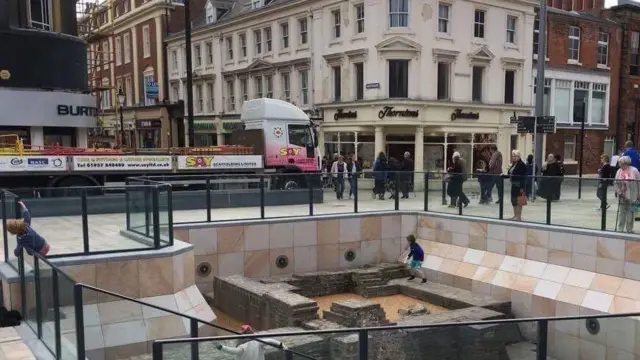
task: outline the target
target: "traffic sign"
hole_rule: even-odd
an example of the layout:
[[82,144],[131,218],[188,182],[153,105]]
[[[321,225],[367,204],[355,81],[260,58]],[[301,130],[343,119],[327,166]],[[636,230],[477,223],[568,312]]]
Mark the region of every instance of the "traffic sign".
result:
[[517,116],[517,132],[520,133],[539,133],[537,134],[555,133],[555,116],[543,116],[539,117],[529,116]]

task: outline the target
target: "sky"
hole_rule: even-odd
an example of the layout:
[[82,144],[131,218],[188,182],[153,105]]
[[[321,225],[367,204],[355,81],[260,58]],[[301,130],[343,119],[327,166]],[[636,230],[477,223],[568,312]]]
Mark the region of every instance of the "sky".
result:
[[617,0],[605,0],[605,5],[607,8],[613,6],[617,4]]

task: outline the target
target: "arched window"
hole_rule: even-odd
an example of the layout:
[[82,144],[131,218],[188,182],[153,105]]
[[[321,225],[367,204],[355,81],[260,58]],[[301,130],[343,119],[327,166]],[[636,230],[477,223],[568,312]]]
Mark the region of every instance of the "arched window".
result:
[[216,20],[215,17],[215,10],[213,6],[210,1],[207,1],[206,6],[205,4],[205,9],[206,23],[208,24],[212,23]]

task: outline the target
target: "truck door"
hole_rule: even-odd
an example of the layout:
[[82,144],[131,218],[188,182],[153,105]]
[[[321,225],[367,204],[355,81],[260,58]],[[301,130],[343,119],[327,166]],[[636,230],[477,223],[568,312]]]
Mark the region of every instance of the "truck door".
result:
[[288,144],[302,148],[300,151],[304,150],[305,154],[299,154],[298,158],[302,158],[304,157],[313,159],[315,156],[315,147],[310,127],[307,125],[289,124],[287,126]]

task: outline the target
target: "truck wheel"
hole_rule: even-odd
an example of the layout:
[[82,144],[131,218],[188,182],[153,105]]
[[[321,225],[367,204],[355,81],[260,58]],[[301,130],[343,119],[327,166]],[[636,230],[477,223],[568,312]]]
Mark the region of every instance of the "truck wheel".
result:
[[292,178],[286,178],[284,184],[283,189],[288,190],[292,190],[297,189],[300,187],[296,179]]
[[102,194],[102,190],[100,187],[95,187],[97,184],[93,182],[89,179],[83,177],[73,176],[71,177],[66,177],[61,179],[55,183],[54,188],[49,191],[49,196],[58,197],[80,197],[82,193],[81,187],[94,187],[96,188],[90,189],[92,188],[87,189],[87,196],[96,196]]

